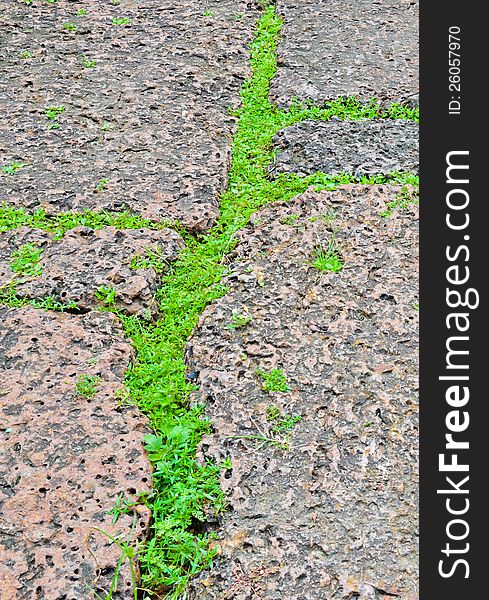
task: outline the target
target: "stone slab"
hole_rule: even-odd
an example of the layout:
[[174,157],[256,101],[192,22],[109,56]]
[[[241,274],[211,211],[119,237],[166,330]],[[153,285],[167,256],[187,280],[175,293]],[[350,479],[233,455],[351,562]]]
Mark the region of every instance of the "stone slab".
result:
[[366,0],[277,0],[277,7],[284,21],[284,25],[278,51],[278,75],[272,85],[272,98],[280,105],[288,105],[294,97],[319,103],[335,98],[353,96],[365,100],[375,96],[384,102],[401,101],[417,101],[419,70],[418,49],[418,24],[419,0],[378,0],[374,2]]
[[[194,399],[206,402],[206,412],[214,424],[214,432],[203,439],[200,457],[231,458],[233,469],[223,474],[221,482],[229,497],[230,510],[221,517],[214,571],[203,574],[193,584],[188,598],[203,600],[259,598],[266,600],[298,599],[305,600],[381,600],[393,596],[408,600],[418,600],[417,495],[417,365],[418,343],[417,320],[417,206],[410,205],[403,211],[395,210],[389,218],[381,216],[400,188],[348,186],[333,192],[308,192],[287,203],[273,204],[253,216],[250,226],[239,234],[239,242],[230,260],[229,293],[206,309],[187,347],[187,362],[199,387]],[[275,437],[266,410],[274,405],[284,413],[303,417],[291,430],[288,451],[246,436]],[[311,265],[319,246],[328,247],[333,237],[345,265],[339,273],[320,271]],[[288,392],[265,392],[257,370],[283,369],[290,388]],[[235,314],[252,317],[243,327],[231,327]]]
[[[235,120],[229,115],[229,107],[238,105],[240,88],[248,71],[246,49],[258,11],[246,0],[207,0],[204,4],[188,0],[128,0],[116,5],[105,0],[42,2],[30,4],[0,0],[1,58],[0,107],[0,145],[1,167],[13,162],[27,164],[13,176],[0,176],[0,199],[31,209],[41,206],[50,212],[128,208],[151,219],[177,219],[190,229],[206,230],[218,215],[218,196],[225,186]],[[60,105],[65,109],[53,122],[46,119],[45,108]],[[129,18],[129,25],[114,25],[111,20]],[[96,61],[95,67],[84,67],[84,61]],[[66,31],[66,23],[76,26],[76,31]],[[101,181],[107,180],[103,190],[96,191]],[[82,8],[88,12],[83,17],[75,14]],[[23,51],[30,51],[30,57],[22,58]]]
[[326,122],[305,121],[282,130],[274,137],[274,145],[278,151],[270,170],[271,175],[282,173],[296,173],[302,176],[309,175],[319,171],[330,174],[350,173],[356,175],[368,175],[385,174],[398,171],[403,172],[419,173],[419,129],[416,123],[403,120],[342,121],[337,118]]
[[[62,239],[56,240],[46,232],[24,227],[0,234],[0,286],[6,286],[10,282],[15,283],[15,291],[18,296],[32,299],[50,296],[62,303],[75,303],[82,312],[102,306],[104,301],[96,295],[101,288],[113,288],[116,294],[115,307],[127,313],[154,316],[158,313],[154,294],[160,281],[160,273],[149,267],[132,268],[133,259],[148,259],[147,250],[157,253],[162,270],[167,269],[169,264],[176,259],[184,243],[179,234],[170,229],[152,230],[148,229],[118,230],[111,226],[97,231],[84,226],[68,231]],[[23,275],[12,271],[12,255],[28,243],[42,251],[39,263],[42,273],[36,276]]]
[[[121,552],[97,528],[135,543],[145,537],[150,517],[149,510],[140,505],[113,524],[110,514],[120,493],[133,500],[136,492],[149,492],[151,469],[142,445],[147,423],[136,409],[120,407],[115,392],[121,388],[124,374],[132,355],[131,345],[123,338],[121,325],[112,314],[94,312],[80,316],[41,311],[30,308],[12,309],[0,308],[0,412],[1,416],[0,503],[0,599],[23,600],[38,598],[45,600],[76,600],[99,597],[109,589]],[[116,599],[133,599],[128,561],[122,565]],[[86,397],[76,393],[76,383],[83,374],[100,378],[94,397]]]

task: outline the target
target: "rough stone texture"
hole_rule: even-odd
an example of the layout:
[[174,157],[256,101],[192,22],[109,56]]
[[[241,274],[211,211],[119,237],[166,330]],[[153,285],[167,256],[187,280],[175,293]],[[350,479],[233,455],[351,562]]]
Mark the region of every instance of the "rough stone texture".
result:
[[270,169],[270,173],[293,172],[303,176],[319,171],[329,174],[350,173],[357,175],[367,175],[384,174],[395,171],[408,172],[419,172],[419,134],[417,124],[404,120],[394,121],[385,120],[373,121],[343,121],[336,119],[326,122],[306,121],[289,127],[278,133],[273,140],[279,151]]
[[[68,1],[58,0],[55,5],[37,1],[31,6],[9,0],[0,0],[1,56],[0,113],[8,116],[0,121],[0,151],[2,165],[15,161],[28,165],[12,176],[0,176],[0,198],[30,208],[42,206],[51,212],[90,209],[118,209],[124,206],[153,219],[170,218],[180,220],[186,227],[200,230],[208,228],[217,215],[217,197],[225,185],[234,120],[227,109],[238,104],[240,87],[247,72],[247,50],[256,12],[246,0],[208,0],[204,3],[187,0],[125,0],[116,6],[105,0]],[[45,107],[63,105],[66,109],[58,118],[59,128],[49,130]],[[130,18],[130,25],[112,25],[112,18]],[[93,69],[83,67],[83,56],[98,63]],[[104,179],[109,180],[105,191],[95,192],[97,183]],[[64,23],[72,23],[78,27],[76,32],[63,30]],[[32,52],[32,58],[20,58],[24,49]],[[80,7],[86,9],[87,16],[75,16]],[[110,131],[103,132],[103,122],[110,123]]]
[[[222,483],[229,495],[230,509],[222,518],[215,569],[194,581],[190,597],[198,600],[259,598],[278,600],[379,600],[391,595],[407,600],[417,599],[417,315],[417,207],[412,205],[388,218],[379,216],[399,188],[348,186],[333,192],[308,192],[290,202],[271,205],[255,215],[252,225],[239,234],[239,243],[232,257],[229,294],[206,309],[187,348],[187,360],[200,389],[195,398],[206,402],[208,415],[215,423],[214,433],[203,440],[201,456],[230,456],[234,468],[223,476]],[[229,436],[272,435],[265,411],[270,404],[303,417],[293,430],[288,452],[258,441]],[[334,232],[345,264],[341,273],[321,272],[310,266],[317,245],[328,246]],[[265,393],[255,369],[283,368],[292,390],[287,393]],[[252,322],[240,329],[229,329],[233,311],[252,315]]]
[[278,9],[284,20],[284,26],[278,50],[279,60],[278,75],[272,86],[272,98],[281,105],[288,104],[295,97],[305,100],[309,99],[319,102],[343,96],[354,96],[365,99],[375,96],[384,101],[416,101],[418,92],[418,0],[329,0],[325,1],[309,0],[277,0]]
[[[12,280],[16,285],[16,293],[20,296],[31,298],[51,296],[61,302],[75,302],[81,310],[87,310],[103,303],[96,295],[100,287],[113,287],[116,291],[116,307],[132,314],[145,313],[155,316],[157,308],[153,295],[158,285],[159,277],[153,268],[130,269],[134,257],[146,257],[146,249],[158,250],[160,258],[169,262],[176,259],[184,242],[177,232],[168,229],[156,230],[142,229],[121,231],[111,227],[95,231],[86,227],[78,227],[67,232],[61,240],[55,241],[49,233],[23,227],[0,235],[0,286],[5,286]],[[28,242],[42,249],[42,257],[39,264],[42,268],[42,274],[35,277],[23,276],[11,270],[12,253]]]
[[[148,491],[151,472],[142,445],[146,422],[135,409],[121,408],[115,396],[131,357],[131,346],[123,339],[121,327],[113,315],[94,312],[81,317],[26,308],[12,310],[1,308],[0,313],[0,409],[2,418],[0,476],[1,523],[0,528],[0,599],[5,600],[78,600],[95,597],[91,590],[101,593],[108,590],[121,553],[96,527],[134,542],[144,536],[149,523],[149,511],[139,505],[132,514],[124,515],[112,526],[112,516],[106,513],[113,508],[119,493],[125,493],[130,499],[137,492]],[[81,397],[75,393],[75,383],[82,374],[98,375],[102,380],[94,398]],[[132,599],[129,569],[126,562],[121,569],[118,592],[113,598]]]

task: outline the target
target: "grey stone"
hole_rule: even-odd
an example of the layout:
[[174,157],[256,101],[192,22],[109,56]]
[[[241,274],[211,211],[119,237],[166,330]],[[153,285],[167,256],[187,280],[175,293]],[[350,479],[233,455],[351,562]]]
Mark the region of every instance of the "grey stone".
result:
[[272,86],[272,98],[281,105],[288,105],[294,97],[320,102],[343,96],[355,96],[363,99],[377,97],[384,101],[414,101],[418,93],[418,0],[277,0],[278,9],[284,20],[284,26],[278,51],[279,59],[278,75]]
[[[57,2],[55,6],[39,1],[32,6],[8,0],[0,0],[2,35],[0,43],[2,79],[0,83],[0,152],[3,166],[13,161],[27,165],[12,176],[0,176],[0,198],[30,209],[43,207],[51,213],[71,210],[128,208],[149,218],[179,220],[189,229],[206,230],[218,215],[218,197],[225,186],[235,119],[229,115],[229,107],[238,105],[240,88],[247,73],[248,45],[257,11],[244,0],[208,0],[203,4],[188,0],[132,0],[116,6],[105,0],[90,1],[87,15],[78,17],[73,2]],[[50,106],[65,106],[54,122],[47,119],[44,110]],[[130,18],[129,25],[113,25],[111,19]],[[67,22],[76,25],[77,31],[67,31],[62,27]],[[83,59],[97,61],[94,67],[85,68]],[[20,57],[24,48],[31,52],[31,58]],[[108,180],[103,190],[96,187],[103,180]],[[111,128],[104,132],[103,123],[108,123]]]
[[[250,226],[239,234],[239,242],[230,261],[229,293],[206,309],[186,349],[189,368],[198,374],[195,401],[206,402],[206,413],[214,423],[213,433],[205,437],[200,449],[200,459],[230,457],[233,469],[223,474],[221,484],[228,495],[230,508],[221,518],[214,570],[194,580],[188,597],[201,600],[260,598],[267,600],[379,600],[388,594],[407,600],[418,600],[417,575],[417,362],[418,358],[417,311],[417,206],[411,205],[387,218],[381,215],[401,188],[349,186],[334,192],[308,192],[287,203],[272,204],[253,216]],[[283,440],[288,434],[276,434],[266,413],[271,404],[285,413],[302,416],[291,432],[287,451],[249,436]],[[317,270],[312,264],[319,246],[327,248],[334,237],[345,267],[338,273]],[[257,369],[269,370],[282,368],[291,389],[287,392],[265,392]],[[231,327],[233,314],[246,314],[252,319],[239,329]]]
[[306,121],[289,127],[278,133],[273,140],[278,152],[270,169],[271,174],[286,173],[296,173],[303,176],[320,171],[328,174],[351,173],[357,175],[367,175],[384,174],[396,171],[417,173],[419,166],[419,151],[418,126],[411,121],[395,120],[342,121],[336,119],[326,122]]

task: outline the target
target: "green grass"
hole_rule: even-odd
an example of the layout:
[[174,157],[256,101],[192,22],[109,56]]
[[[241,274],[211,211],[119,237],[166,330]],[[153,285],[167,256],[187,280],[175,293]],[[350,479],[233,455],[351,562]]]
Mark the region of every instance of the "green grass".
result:
[[415,187],[409,188],[406,184],[397,194],[395,199],[387,204],[387,209],[380,214],[384,217],[388,217],[393,214],[394,210],[402,210],[406,209],[409,205],[414,204],[419,204],[419,190]]
[[51,106],[46,108],[45,110],[45,114],[48,120],[52,121],[54,120],[61,114],[65,111],[65,107],[61,105],[57,106]]
[[100,286],[95,293],[96,298],[100,301],[103,306],[108,309],[115,309],[116,298],[117,296],[116,289],[112,287],[108,286]]
[[78,28],[77,25],[71,22],[66,22],[62,26],[65,31],[74,32],[76,32]]
[[7,175],[13,175],[20,169],[26,166],[24,163],[11,162],[11,163],[2,167],[2,172]]
[[136,255],[132,260],[130,266],[132,270],[152,268],[155,272],[160,274],[165,272],[168,266],[168,262],[163,248],[158,246],[154,248],[146,248],[144,256]]
[[159,229],[169,227],[180,229],[177,223],[168,221],[154,222],[141,217],[128,211],[120,212],[103,211],[97,212],[87,210],[83,212],[68,212],[50,215],[44,209],[38,209],[34,211],[29,211],[2,203],[0,207],[0,233],[24,226],[53,233],[57,238],[61,237],[68,231],[76,227],[85,226],[96,230],[111,226],[121,230],[142,228]]
[[7,306],[11,308],[21,308],[25,306],[30,306],[34,308],[59,312],[77,312],[78,308],[77,304],[73,302],[64,303],[59,301],[51,295],[43,298],[31,298],[19,297],[16,293],[15,282],[12,281],[8,283],[0,286],[0,306]]
[[99,386],[101,382],[101,378],[98,376],[83,374],[77,380],[75,386],[75,390],[77,395],[87,398],[92,398],[97,392]]
[[[185,376],[184,348],[202,312],[209,303],[227,293],[222,279],[226,272],[223,259],[236,243],[235,233],[246,225],[252,213],[269,202],[290,199],[303,192],[311,185],[318,189],[332,189],[344,183],[388,183],[417,184],[417,177],[407,174],[395,173],[367,178],[356,178],[349,174],[334,176],[318,173],[305,178],[294,175],[282,175],[270,182],[267,170],[274,157],[272,139],[277,132],[287,126],[309,118],[326,120],[334,116],[349,120],[373,118],[416,118],[416,114],[398,105],[385,109],[375,100],[366,106],[353,99],[342,99],[327,103],[320,107],[295,102],[289,111],[280,110],[269,101],[269,86],[276,72],[276,49],[282,23],[273,6],[265,0],[250,49],[252,74],[242,87],[240,108],[234,113],[238,119],[227,189],[221,196],[219,220],[208,234],[200,237],[186,236],[187,245],[162,278],[162,284],[156,295],[161,317],[152,324],[140,317],[119,314],[127,335],[133,343],[137,356],[127,372],[125,383],[131,398],[148,417],[154,433],[146,438],[146,447],[155,468],[152,494],[142,499],[152,510],[151,537],[138,551],[142,575],[141,588],[153,590],[161,598],[176,600],[184,591],[189,579],[212,563],[214,552],[209,545],[211,536],[203,526],[209,518],[225,509],[225,498],[219,484],[219,473],[229,467],[229,460],[219,464],[209,461],[202,464],[196,460],[196,452],[202,436],[211,430],[202,407],[190,403],[190,396],[195,387]],[[59,236],[69,229],[81,225],[97,228],[112,225],[121,228],[159,226],[128,213],[67,213],[50,217],[43,211],[28,212],[4,206],[0,211],[0,231],[25,225],[55,232]],[[263,388],[269,392],[289,390],[287,379],[280,369],[261,373]],[[296,416],[279,414],[274,425],[288,430],[298,421]],[[146,256],[133,262],[133,269],[145,262],[157,259]],[[107,295],[100,291],[102,301],[107,301]],[[12,295],[11,303],[21,301]]]
[[292,431],[294,428],[302,419],[301,415],[296,415],[289,413],[285,413],[280,410],[278,406],[274,405],[268,405],[266,412],[266,418],[272,425],[271,433],[280,434]]
[[259,368],[256,372],[262,380],[261,386],[264,391],[269,392],[286,392],[290,391],[290,388],[287,379],[285,375],[281,369],[273,369],[267,372]]
[[351,120],[356,121],[370,119],[407,120],[419,122],[419,107],[410,107],[401,103],[393,103],[387,106],[383,106],[378,98],[372,98],[367,102],[361,102],[357,99],[353,97],[347,97],[345,98],[340,98],[317,105],[312,102],[302,102],[298,99],[294,99],[289,110],[285,113],[292,124],[309,119],[318,121],[326,121],[334,117],[344,120]]
[[59,127],[59,123],[57,121],[58,117],[65,111],[65,108],[62,104],[57,106],[50,106],[44,109],[44,113],[46,117],[49,122],[49,129],[56,129]]
[[129,17],[121,17],[119,18],[113,18],[112,21],[112,25],[121,26],[123,26],[130,25],[131,21]]
[[99,193],[105,190],[107,187],[109,183],[109,180],[105,178],[97,182],[96,186],[95,187],[95,192],[97,192]]
[[252,321],[252,316],[245,312],[234,311],[231,317],[231,321],[226,327],[227,329],[232,330],[241,329],[243,328]]
[[295,226],[300,219],[300,215],[298,214],[291,214],[283,217],[279,219],[279,223],[291,226]]
[[82,59],[82,63],[83,67],[88,69],[93,68],[95,67],[97,63],[95,60],[91,60],[89,59],[85,56],[83,56]]
[[12,253],[10,265],[12,272],[32,277],[38,276],[42,274],[42,268],[39,263],[42,256],[42,249],[31,243],[28,243],[23,245],[17,250]]
[[328,271],[336,273],[342,270],[344,264],[336,247],[335,237],[332,237],[326,249],[322,244],[318,247],[313,258],[311,265],[315,268],[322,271]]

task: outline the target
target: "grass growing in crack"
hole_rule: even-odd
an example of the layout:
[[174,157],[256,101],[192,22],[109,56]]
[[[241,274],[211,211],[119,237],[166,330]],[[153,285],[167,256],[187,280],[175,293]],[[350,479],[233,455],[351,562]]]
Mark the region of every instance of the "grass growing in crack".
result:
[[404,186],[398,193],[393,201],[387,203],[387,210],[380,213],[382,217],[387,217],[391,216],[396,209],[402,210],[407,208],[410,204],[419,204],[419,193],[417,189],[412,187],[410,189],[408,186]]
[[302,416],[283,412],[275,405],[268,405],[266,412],[266,418],[269,423],[267,430],[265,432],[256,421],[254,421],[256,429],[259,430],[257,434],[231,435],[227,439],[233,439],[246,440],[258,442],[258,446],[254,449],[257,451],[267,445],[275,447],[281,450],[288,450],[291,442],[292,432],[295,427],[302,419]]
[[298,424],[302,419],[301,415],[296,415],[289,413],[284,413],[275,405],[271,405],[267,407],[266,414],[267,420],[272,423],[272,433],[277,434],[281,434],[289,432],[293,430],[296,424]]
[[329,242],[327,248],[320,244],[315,253],[311,266],[322,271],[328,271],[336,273],[342,270],[344,265],[336,245],[334,235]]
[[154,248],[146,248],[144,256],[137,255],[132,258],[130,265],[130,269],[134,270],[152,268],[158,274],[164,273],[167,269],[168,265],[168,261],[163,248],[158,246]]
[[13,175],[20,169],[26,166],[24,163],[11,162],[11,163],[2,167],[2,172],[7,175]]
[[291,226],[295,226],[300,218],[300,214],[291,214],[283,217],[279,219],[279,223]]
[[264,391],[269,392],[286,392],[290,391],[290,387],[288,383],[287,378],[281,369],[273,369],[268,372],[258,368],[256,372],[262,380],[261,386]]
[[231,318],[231,322],[226,326],[227,329],[232,330],[241,329],[243,328],[252,321],[252,316],[245,312],[237,311],[233,311]]
[[78,312],[80,307],[74,302],[60,302],[55,297],[51,296],[33,299],[29,298],[21,297],[16,294],[15,281],[11,281],[0,286],[0,306],[6,306],[12,308],[21,308],[26,306],[30,306],[34,308],[45,310],[50,310],[58,312]]
[[[201,530],[209,515],[218,513],[225,508],[225,499],[219,485],[219,472],[227,465],[208,462],[201,464],[196,460],[196,451],[202,436],[210,431],[210,425],[204,416],[203,407],[189,404],[190,396],[195,387],[185,376],[184,347],[204,308],[227,291],[220,281],[225,273],[224,258],[236,243],[235,233],[247,224],[251,214],[268,202],[289,199],[303,192],[311,185],[319,189],[333,189],[342,183],[411,183],[418,180],[414,176],[398,173],[367,178],[355,178],[350,175],[329,176],[321,173],[305,178],[287,174],[270,181],[267,170],[273,159],[272,137],[285,126],[313,116],[314,108],[297,106],[289,111],[278,110],[269,100],[269,85],[276,72],[276,49],[281,22],[273,7],[268,5],[259,20],[250,50],[252,75],[245,83],[241,93],[241,106],[236,112],[238,123],[233,145],[233,155],[228,187],[221,197],[219,220],[208,234],[197,239],[189,237],[178,259],[163,277],[157,299],[162,316],[156,323],[147,323],[136,316],[119,315],[136,351],[136,359],[128,370],[125,382],[133,400],[150,419],[155,434],[146,438],[146,446],[155,468],[153,492],[145,501],[153,512],[152,535],[139,555],[142,572],[142,587],[153,590],[162,597],[174,600],[179,597],[191,577],[212,563],[214,553],[209,547],[210,534]],[[366,108],[351,100],[339,100],[322,107],[321,117],[367,118],[365,111],[375,111],[373,105]],[[285,374],[277,370],[265,374],[264,385],[270,391],[289,391]],[[293,422],[285,418],[275,426],[289,428]]]
[[128,211],[118,212],[103,211],[99,212],[86,211],[82,212],[69,212],[50,215],[42,208],[31,212],[3,203],[0,207],[0,233],[24,226],[53,233],[57,238],[61,237],[68,231],[76,227],[85,226],[96,230],[111,226],[119,230],[144,228],[155,229],[161,229],[166,227],[179,228],[177,223],[168,221],[156,222],[145,219]]
[[118,18],[116,17],[112,19],[112,25],[121,26],[125,26],[130,25],[131,21],[129,17],[120,17]]
[[93,590],[91,590],[97,600],[112,600],[115,594],[119,596],[118,591],[119,575],[121,567],[126,560],[128,561],[133,590],[132,591],[133,600],[138,600],[137,578],[136,573],[137,572],[135,562],[137,558],[137,550],[132,543],[132,538],[136,523],[136,515],[134,515],[131,529],[129,534],[125,540],[120,536],[113,536],[104,530],[98,527],[93,527],[89,533],[85,541],[88,542],[89,538],[93,531],[97,531],[106,537],[110,542],[118,547],[121,552],[121,555],[115,569],[108,592],[102,597]]
[[59,124],[57,121],[58,117],[65,111],[65,108],[62,104],[57,106],[52,106],[45,108],[44,113],[49,122],[49,128],[54,129],[59,128]]
[[[155,487],[158,491],[152,501],[154,537],[147,543],[145,551],[140,558],[146,573],[143,577],[143,587],[150,587],[161,593],[168,592],[168,597],[177,598],[184,588],[189,578],[212,564],[213,552],[208,549],[210,534],[198,533],[198,524],[207,521],[211,509],[216,512],[224,507],[224,495],[220,489],[218,476],[222,466],[209,462],[199,465],[195,458],[195,450],[201,435],[209,429],[202,417],[201,409],[193,409],[186,414],[174,412],[166,425],[162,425],[159,434],[146,437],[146,448],[155,467],[154,477]],[[158,577],[157,582],[147,577],[149,573]]]
[[42,274],[42,268],[39,263],[42,256],[42,249],[31,243],[28,243],[23,245],[17,250],[12,253],[10,265],[11,270],[15,273],[32,277],[36,277]]
[[105,308],[112,310],[115,308],[117,294],[116,289],[110,286],[101,286],[96,290],[95,294],[96,298],[100,301]]
[[91,60],[89,59],[84,55],[82,58],[82,63],[83,67],[88,69],[93,68],[97,65],[97,62],[95,60]]
[[368,102],[361,102],[357,99],[353,97],[346,97],[323,103],[322,105],[317,105],[311,102],[304,103],[296,100],[292,103],[290,111],[290,117],[302,121],[307,119],[318,120],[329,120],[333,117],[339,118],[343,120],[351,120],[356,121],[370,119],[405,120],[419,122],[419,107],[413,107],[400,103],[393,103],[387,106],[382,105],[379,99],[375,98],[371,98]]
[[78,28],[77,25],[71,22],[66,22],[62,26],[65,31],[74,32],[76,32]]
[[105,178],[103,179],[102,179],[98,182],[97,183],[94,191],[97,193],[99,193],[103,191],[107,188],[109,181],[109,180]]
[[85,374],[80,376],[76,382],[75,387],[76,394],[83,397],[88,398],[92,398],[97,392],[102,379],[98,376]]

